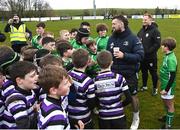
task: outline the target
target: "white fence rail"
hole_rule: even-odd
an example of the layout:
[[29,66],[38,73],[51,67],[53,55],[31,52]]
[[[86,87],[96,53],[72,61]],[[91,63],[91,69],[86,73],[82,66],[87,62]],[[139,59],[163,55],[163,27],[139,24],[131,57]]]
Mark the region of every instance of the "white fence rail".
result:
[[[62,16],[64,17],[48,17],[32,18],[21,18],[21,21],[52,21],[67,20],[87,20],[102,19],[107,19],[107,17],[101,16],[74,16],[70,17],[72,16],[66,16],[68,17]],[[153,18],[180,18],[180,14],[176,14],[174,15],[153,15]],[[133,15],[129,18],[136,19],[142,19],[143,17],[143,15]],[[113,17],[111,16],[110,16],[109,19]],[[127,17],[126,14],[125,17]]]

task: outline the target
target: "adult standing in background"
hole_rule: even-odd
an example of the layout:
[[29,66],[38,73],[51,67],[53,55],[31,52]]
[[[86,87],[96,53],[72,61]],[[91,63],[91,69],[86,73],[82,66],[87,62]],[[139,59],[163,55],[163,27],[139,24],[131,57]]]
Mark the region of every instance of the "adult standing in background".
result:
[[142,60],[140,69],[141,67],[142,74],[143,86],[141,87],[141,91],[147,90],[148,71],[148,69],[152,77],[153,86],[152,95],[157,95],[157,84],[158,80],[157,69],[157,52],[160,47],[161,39],[160,33],[157,27],[158,26],[154,24],[153,21],[152,15],[151,15],[147,13],[143,15],[143,26],[140,30],[137,35],[140,39],[143,45],[145,54],[143,61]]
[[138,82],[136,74],[137,70],[136,71],[137,65],[143,58],[144,54],[144,52],[143,47],[141,43],[138,38],[134,35],[133,35],[128,26],[128,19],[121,15],[119,16],[115,16],[112,20],[112,26],[113,32],[111,37],[109,38],[107,46],[107,50],[111,52],[113,56],[113,60],[112,71],[122,74],[125,78],[129,87],[132,97],[133,117],[133,121],[130,128],[133,129],[138,129],[139,124],[140,120],[139,115],[139,102],[137,96],[137,88]]
[[10,34],[10,40],[12,45],[12,49],[16,52],[20,53],[22,47],[28,44],[26,43],[27,39],[27,38],[31,38],[32,37],[32,33],[26,26],[23,22],[21,22],[19,17],[16,13],[11,20],[10,18],[4,30],[5,32],[9,32]]

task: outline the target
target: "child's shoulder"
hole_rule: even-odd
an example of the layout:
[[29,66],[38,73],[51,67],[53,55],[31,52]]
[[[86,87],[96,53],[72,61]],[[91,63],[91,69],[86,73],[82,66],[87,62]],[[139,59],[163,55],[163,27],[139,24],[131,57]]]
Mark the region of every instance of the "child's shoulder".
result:
[[96,76],[94,80],[96,81],[103,80],[117,79],[120,79],[118,78],[122,79],[123,77],[121,74],[110,71],[108,71],[106,72],[100,73]]
[[52,115],[56,114],[54,115],[62,115],[64,113],[63,110],[62,106],[61,105],[59,100],[59,105],[56,103],[52,101],[48,100],[48,97],[44,99],[41,103],[40,108],[42,112],[43,116],[44,114],[47,115],[51,113]]
[[90,78],[86,73],[78,70],[74,70],[74,69],[68,72],[68,73],[72,78],[76,78],[81,79]]

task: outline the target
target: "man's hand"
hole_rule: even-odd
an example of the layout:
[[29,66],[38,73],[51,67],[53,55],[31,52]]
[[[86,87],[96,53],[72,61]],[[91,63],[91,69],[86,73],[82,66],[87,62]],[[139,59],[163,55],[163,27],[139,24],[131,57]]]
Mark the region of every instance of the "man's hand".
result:
[[9,19],[8,22],[8,24],[12,24],[13,23],[13,19]]
[[29,38],[30,36],[30,34],[26,32],[25,34],[26,38]]
[[167,95],[167,92],[164,90],[163,90],[159,92],[161,93],[159,94],[163,95]]
[[113,55],[114,55],[115,58],[123,59],[124,57],[124,53],[121,51],[114,51]]

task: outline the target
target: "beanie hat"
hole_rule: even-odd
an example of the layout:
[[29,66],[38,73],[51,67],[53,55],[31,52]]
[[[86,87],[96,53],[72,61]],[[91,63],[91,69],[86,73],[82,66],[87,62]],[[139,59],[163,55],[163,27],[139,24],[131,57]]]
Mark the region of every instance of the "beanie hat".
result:
[[77,35],[81,38],[85,37],[89,37],[90,34],[88,30],[84,28],[79,28],[78,31]]
[[4,46],[0,48],[0,54],[1,52],[0,59],[0,67],[5,71],[6,68],[10,65],[18,61],[19,61],[20,57],[18,54],[18,53],[15,52],[10,48],[6,46]]

